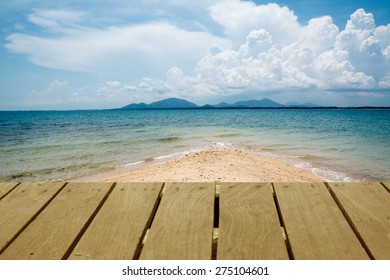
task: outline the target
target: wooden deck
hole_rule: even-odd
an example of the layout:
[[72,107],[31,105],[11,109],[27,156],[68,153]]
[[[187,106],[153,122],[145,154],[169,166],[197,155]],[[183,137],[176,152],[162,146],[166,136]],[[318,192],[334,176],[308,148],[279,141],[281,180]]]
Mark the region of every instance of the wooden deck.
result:
[[36,183],[0,183],[0,259],[45,259],[114,259],[193,259],[197,260],[218,259],[268,259],[317,259],[390,259],[390,183],[169,183],[68,183],[54,182]]

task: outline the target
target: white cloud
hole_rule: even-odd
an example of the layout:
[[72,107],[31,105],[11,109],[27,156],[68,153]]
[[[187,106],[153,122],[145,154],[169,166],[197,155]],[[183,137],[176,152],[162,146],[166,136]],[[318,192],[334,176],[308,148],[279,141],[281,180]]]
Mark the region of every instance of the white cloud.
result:
[[[390,24],[389,24],[385,26],[379,26],[375,29],[374,34],[376,38],[378,38],[380,44],[380,48],[381,46],[382,50],[388,48],[390,45]],[[389,59],[390,57],[386,57]]]
[[36,9],[28,16],[28,20],[32,23],[45,29],[56,32],[67,32],[68,28],[76,27],[81,28],[80,24],[87,15],[87,14],[83,12],[64,9],[56,10],[40,9]]
[[[386,87],[390,65],[387,57],[389,50],[388,27],[381,26],[376,28],[373,15],[360,9],[353,13],[344,30],[340,31],[329,16],[311,19],[307,26],[300,25],[292,12],[287,8],[272,4],[256,6],[252,3],[235,0],[229,0],[211,7],[212,16],[226,27],[226,35],[234,41],[235,49],[214,51],[200,61],[194,73],[208,83],[212,83],[225,90],[235,89],[231,92],[236,94],[236,90],[259,92],[292,90],[294,88],[335,91],[360,89],[366,91]],[[241,38],[245,31],[247,35],[246,39]]]
[[14,27],[16,30],[20,30],[21,31],[25,29],[25,26],[24,25],[20,23],[16,23],[14,26]]
[[[312,18],[305,26],[299,23],[293,11],[275,4],[257,5],[248,1],[224,0],[215,2],[203,1],[200,5],[208,6],[209,17],[224,29],[224,38],[213,34],[208,27],[194,19],[190,28],[184,28],[183,24],[165,20],[105,27],[100,29],[83,26],[83,19],[89,15],[81,12],[65,10],[50,11],[46,10],[35,10],[28,19],[55,36],[33,35],[18,32],[9,36],[7,48],[13,52],[26,54],[34,64],[52,68],[76,71],[126,73],[130,78],[121,82],[114,78],[89,89],[69,90],[71,97],[86,101],[93,99],[93,92],[98,94],[100,101],[118,103],[151,101],[172,96],[182,97],[199,102],[241,94],[252,97],[289,91],[298,94],[332,92],[341,95],[343,91],[351,95],[378,91],[375,97],[381,97],[383,92],[390,91],[390,26],[376,26],[374,16],[360,9],[353,13],[343,30],[339,30],[330,16]],[[169,17],[169,11],[161,11],[163,17]],[[166,6],[174,5],[169,2]]]
[[129,90],[127,90],[130,86],[117,81],[109,81],[103,84],[97,85],[87,85],[79,87],[75,87],[68,81],[64,80],[54,79],[46,87],[39,89],[35,89],[29,92],[26,98],[21,103],[24,108],[33,109],[103,109],[124,106],[122,105],[129,97]]
[[297,40],[301,48],[308,48],[312,51],[314,55],[320,54],[333,48],[334,44],[339,33],[339,29],[333,22],[332,18],[329,16],[323,16],[325,17],[315,18],[310,20],[307,26],[301,27],[300,34],[300,38]]
[[379,84],[379,88],[383,88],[388,89],[390,88],[390,73],[387,73],[386,76],[382,77],[378,84]]
[[214,46],[229,48],[229,41],[206,32],[194,31],[188,31],[164,21],[140,24],[136,25],[112,26],[102,29],[81,27],[77,24],[82,16],[80,12],[39,10],[34,12],[29,18],[32,22],[42,27],[47,31],[55,31],[61,33],[53,36],[43,36],[15,33],[8,36],[6,47],[13,52],[24,54],[35,64],[50,68],[77,71],[98,72],[125,73],[136,77],[149,76],[158,76],[164,74],[170,67],[177,66],[189,70],[194,67],[199,59],[207,53],[208,49]]
[[224,1],[221,1],[210,7],[211,16],[219,23],[224,26],[227,37],[231,39],[236,47],[240,46],[245,40],[248,34],[253,30],[265,29],[274,37],[274,43],[284,46],[283,45],[293,42],[299,29],[299,24],[295,15],[288,7],[282,7],[274,3],[258,6],[252,2],[244,2],[237,0],[228,0]]
[[370,30],[372,31],[375,27],[375,21],[372,13],[367,13],[362,9],[358,9],[356,12],[351,15],[350,20],[347,21],[347,24],[345,30]]
[[28,95],[23,105],[29,108],[34,108],[41,109],[46,107],[55,106],[61,106],[69,100],[74,92],[68,81],[63,81],[56,79],[51,81],[45,89],[41,90],[32,90]]

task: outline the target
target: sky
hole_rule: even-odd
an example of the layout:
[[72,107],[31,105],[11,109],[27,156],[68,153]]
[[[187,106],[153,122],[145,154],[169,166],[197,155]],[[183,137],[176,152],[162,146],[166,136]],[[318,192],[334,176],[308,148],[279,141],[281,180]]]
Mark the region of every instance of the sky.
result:
[[281,103],[294,102],[303,103],[308,102],[326,106],[390,106],[390,5],[388,0],[365,1],[357,0],[284,0],[275,2],[234,0],[163,0],[115,0],[109,1],[87,0],[82,1],[70,0],[55,1],[43,0],[5,0],[0,2],[0,110],[27,110],[100,109],[121,107],[130,103],[151,102],[171,97],[183,98],[200,105],[254,99],[269,98]]

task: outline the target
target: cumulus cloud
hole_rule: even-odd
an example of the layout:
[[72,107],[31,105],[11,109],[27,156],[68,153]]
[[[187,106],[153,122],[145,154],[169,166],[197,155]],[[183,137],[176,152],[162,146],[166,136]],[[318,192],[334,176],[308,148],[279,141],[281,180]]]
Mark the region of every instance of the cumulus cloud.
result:
[[282,7],[274,3],[258,6],[252,2],[244,2],[236,0],[229,0],[225,1],[222,1],[210,7],[211,17],[225,28],[225,33],[234,43],[236,47],[242,44],[245,40],[248,34],[253,30],[257,30],[261,28],[266,30],[273,35],[275,43],[283,45],[294,41],[294,34],[298,33],[299,25],[296,15],[287,7]]
[[389,61],[384,58],[382,53],[386,53],[386,49],[389,43],[381,42],[381,36],[377,37],[376,34],[380,34],[384,27],[379,27],[378,33],[376,30],[375,21],[372,13],[366,13],[363,9],[359,9],[354,13],[353,13],[347,23],[345,28],[338,36],[335,43],[335,48],[347,51],[348,53],[348,58],[354,66],[356,70],[371,76],[378,80],[385,74],[384,71],[388,71]]
[[[242,2],[233,0],[211,6],[211,11],[215,19],[225,26],[227,36],[232,38],[235,42],[236,50],[225,50],[208,56],[201,60],[196,69],[196,73],[203,76],[210,82],[218,83],[221,87],[250,89],[259,91],[288,89],[295,88],[310,88],[326,90],[353,89],[358,89],[366,90],[378,87],[379,83],[389,70],[389,60],[385,58],[388,49],[388,43],[381,40],[387,31],[385,27],[376,28],[373,15],[360,9],[353,13],[344,30],[340,31],[329,16],[312,19],[305,27],[299,24],[293,12],[286,7],[281,7],[276,4],[270,4],[257,6],[250,2]],[[246,33],[247,37],[243,41],[240,36]],[[384,79],[380,85],[386,84]]]
[[[243,2],[232,0],[217,4],[210,8],[215,19],[225,26],[226,34],[233,42],[233,48],[225,50],[214,50],[200,61],[195,70],[195,76],[200,78],[208,84],[214,84],[226,94],[229,90],[234,94],[241,88],[241,92],[251,91],[256,93],[273,91],[278,92],[296,89],[307,89],[321,91],[375,91],[388,90],[390,62],[387,56],[389,49],[389,25],[376,27],[373,15],[360,9],[353,13],[344,30],[340,31],[329,16],[311,19],[306,26],[300,25],[293,13],[286,7],[281,7],[276,4],[270,4],[257,6],[250,2]],[[242,40],[242,34],[247,34],[246,38]]]

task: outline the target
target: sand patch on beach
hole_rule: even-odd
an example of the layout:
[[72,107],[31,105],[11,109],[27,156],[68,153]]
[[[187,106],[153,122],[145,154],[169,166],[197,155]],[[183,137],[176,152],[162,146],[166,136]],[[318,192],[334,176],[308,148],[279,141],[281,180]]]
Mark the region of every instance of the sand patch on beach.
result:
[[166,182],[173,181],[195,181],[200,182],[204,181],[247,182],[276,181],[291,182],[314,181],[325,181],[306,170],[297,168],[284,162],[256,155],[251,153],[236,149],[224,148],[211,148],[211,149],[186,155],[184,157],[155,165],[144,167],[128,172],[99,178],[99,181],[134,182],[143,182],[162,181]]

